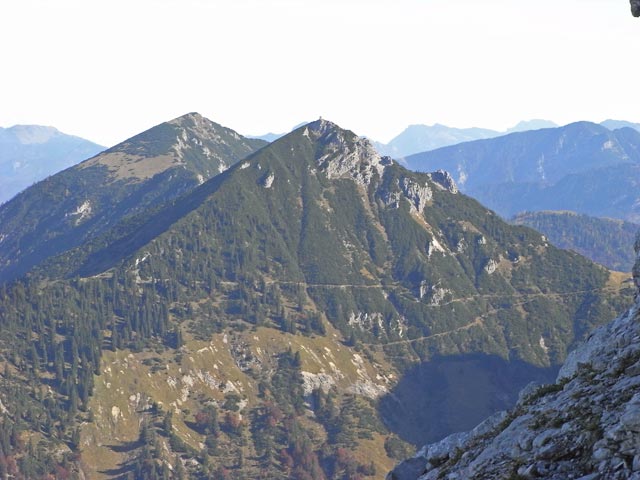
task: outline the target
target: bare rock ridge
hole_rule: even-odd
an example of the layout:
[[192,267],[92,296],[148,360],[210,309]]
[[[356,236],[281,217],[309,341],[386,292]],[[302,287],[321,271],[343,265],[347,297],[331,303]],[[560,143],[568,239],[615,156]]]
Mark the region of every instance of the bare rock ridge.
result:
[[358,137],[350,132],[341,129],[335,124],[329,121],[321,119],[305,126],[304,135],[311,139],[312,137],[324,146],[324,155],[317,159],[319,167],[326,171],[328,178],[352,177],[359,184],[365,186],[369,185],[375,174],[381,177],[386,166],[391,164],[391,158],[381,156],[366,138]]
[[458,193],[458,188],[453,178],[450,173],[444,170],[440,169],[438,171],[432,172],[428,174],[430,178],[435,184],[443,189],[448,191],[454,194]]
[[[88,161],[83,164],[83,169],[99,165],[106,167],[110,173],[112,181],[122,180],[131,183],[140,183],[173,167],[190,168],[197,170],[200,183],[228,169],[239,158],[243,158],[255,150],[251,141],[247,141],[234,131],[215,123],[197,113],[192,112],[155,127],[121,143]],[[237,146],[244,141],[246,145]]]
[[[323,153],[317,160],[318,166],[327,173],[328,178],[350,178],[363,187],[368,186],[375,177],[381,178],[386,167],[392,164],[393,160],[387,156],[381,156],[369,140],[342,129],[330,121],[321,119],[305,126],[303,135],[314,139],[324,146]],[[430,188],[427,184],[419,185],[406,177],[402,182],[397,185],[411,205],[421,214],[426,203],[432,199],[432,193]],[[437,188],[453,193],[458,193],[457,185],[451,175],[442,169],[427,174],[429,178]],[[387,195],[389,201],[397,202],[397,192]]]
[[633,273],[637,290],[635,304],[624,314],[609,324],[595,330],[585,342],[569,355],[554,384],[524,388],[514,410],[497,413],[469,432],[453,434],[439,442],[425,446],[412,458],[400,464],[387,476],[387,480],[482,479],[543,479],[556,480],[573,478],[582,480],[615,479],[640,479],[640,236],[635,245],[636,261]]

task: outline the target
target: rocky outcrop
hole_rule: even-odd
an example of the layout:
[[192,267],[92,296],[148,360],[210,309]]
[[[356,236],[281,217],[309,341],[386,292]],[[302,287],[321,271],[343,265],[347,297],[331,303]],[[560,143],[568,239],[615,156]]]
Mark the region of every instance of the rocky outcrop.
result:
[[631,7],[631,11],[634,17],[640,17],[640,0],[630,0]]
[[449,191],[450,193],[457,194],[458,192],[458,188],[453,178],[450,173],[444,170],[440,169],[434,172],[428,173],[428,175],[433,182],[438,186],[443,189]]
[[433,194],[428,184],[421,185],[409,178],[403,178],[400,184],[403,193],[410,203],[411,210],[422,214],[427,203],[432,200]]
[[[636,304],[623,315],[592,333],[586,342],[569,355],[554,384],[526,388],[521,394],[519,401],[513,410],[496,414],[470,432],[454,434],[437,443],[424,446],[415,457],[399,465],[387,476],[387,480],[484,479],[543,479],[556,480],[573,478],[582,480],[613,479],[640,479],[640,295],[636,294]],[[637,262],[633,273],[636,286],[640,286],[640,239],[636,243]]]
[[386,166],[390,165],[393,161],[388,157],[381,157],[367,138],[358,137],[351,133],[340,129],[330,121],[321,119],[305,126],[304,135],[311,139],[317,140],[324,148],[324,153],[318,160],[318,164],[326,173],[329,178],[351,178],[362,186],[368,186],[376,175],[380,179]]

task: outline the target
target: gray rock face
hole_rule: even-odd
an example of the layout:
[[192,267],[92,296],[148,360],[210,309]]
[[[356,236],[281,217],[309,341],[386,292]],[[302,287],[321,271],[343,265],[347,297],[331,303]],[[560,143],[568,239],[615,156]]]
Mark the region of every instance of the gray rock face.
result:
[[[423,447],[409,463],[403,462],[387,476],[387,480],[484,479],[536,478],[553,480],[568,479],[640,479],[640,295],[637,295],[636,304],[626,313],[593,333],[583,345],[570,354],[555,383],[527,389],[513,410],[492,417],[470,432],[454,434],[437,443]],[[640,285],[640,257],[633,272],[636,285]],[[636,245],[636,255],[640,254],[640,240]]]
[[632,13],[634,17],[640,17],[640,0],[630,0],[631,8]]
[[329,178],[350,178],[360,185],[368,186],[374,177],[381,177],[385,167],[391,163],[391,159],[380,155],[366,138],[358,137],[352,134],[352,138],[347,138],[347,133],[340,130],[331,122],[322,119],[306,125],[304,135],[310,139],[313,137],[324,144],[326,153],[318,159],[318,164],[326,173]]
[[438,171],[432,172],[428,174],[432,181],[437,185],[443,189],[449,191],[450,193],[457,194],[458,192],[458,188],[453,178],[450,173],[444,170],[440,169]]
[[431,200],[433,195],[431,190],[427,184],[421,185],[405,177],[401,182],[400,186],[405,196],[410,202],[412,209],[422,214],[427,203]]

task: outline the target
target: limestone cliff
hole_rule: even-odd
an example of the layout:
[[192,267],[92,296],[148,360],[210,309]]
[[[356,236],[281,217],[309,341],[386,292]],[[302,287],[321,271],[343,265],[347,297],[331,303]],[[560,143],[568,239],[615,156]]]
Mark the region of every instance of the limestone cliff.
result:
[[[387,480],[482,479],[551,479],[556,480],[572,478],[586,480],[609,479],[639,479],[640,473],[640,295],[636,294],[636,302],[627,312],[609,324],[598,329],[566,359],[555,384],[526,388],[520,395],[519,402],[512,411],[495,414],[470,432],[454,434],[437,443],[424,446],[415,457],[400,464],[387,476]],[[636,285],[640,292],[640,239],[635,242],[637,259],[633,274]]]

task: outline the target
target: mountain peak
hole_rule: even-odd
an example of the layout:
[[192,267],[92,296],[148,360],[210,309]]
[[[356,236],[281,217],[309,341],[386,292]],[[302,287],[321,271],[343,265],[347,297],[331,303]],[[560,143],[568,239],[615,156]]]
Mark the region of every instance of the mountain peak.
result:
[[[264,144],[258,140],[247,140],[235,131],[218,124],[195,112],[191,112],[151,128],[113,147],[102,154],[86,162],[86,166],[98,164],[107,166],[114,179],[139,182],[174,167],[183,167],[193,170],[204,180],[212,177],[228,169],[232,163],[245,156]],[[256,148],[248,147],[253,143]],[[234,151],[240,146],[241,151]]]
[[543,119],[532,119],[530,120],[525,120],[521,121],[513,127],[508,129],[506,133],[522,132],[526,131],[543,129],[550,128],[556,128],[559,126],[557,124],[551,121]]
[[166,123],[182,126],[207,122],[212,122],[208,119],[197,112],[189,112],[189,113],[182,115],[171,120]]
[[341,130],[343,129],[333,122],[320,117],[318,120],[308,123],[306,126],[313,131],[319,133],[325,133],[332,130]]
[[301,129],[303,135],[322,146],[321,152],[317,158],[317,163],[326,173],[329,178],[351,178],[362,186],[368,186],[375,175],[381,177],[386,166],[391,163],[391,159],[380,155],[369,140],[359,136],[348,130],[343,129],[333,122],[320,118],[319,120],[309,123]]
[[20,144],[26,145],[35,144],[42,144],[46,143],[56,136],[60,136],[61,134],[56,128],[48,126],[32,125],[16,125],[5,130],[14,136],[18,140]]
[[167,122],[167,124],[178,127],[184,131],[185,130],[198,137],[208,138],[212,136],[219,140],[221,135],[230,134],[233,138],[238,139],[242,138],[240,134],[211,120],[196,112],[190,112]]

